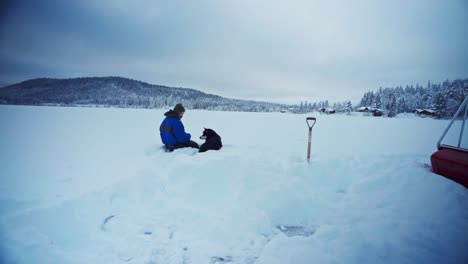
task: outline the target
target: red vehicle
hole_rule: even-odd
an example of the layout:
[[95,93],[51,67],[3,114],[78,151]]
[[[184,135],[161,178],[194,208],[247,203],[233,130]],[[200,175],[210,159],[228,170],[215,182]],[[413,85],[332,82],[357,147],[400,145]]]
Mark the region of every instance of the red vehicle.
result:
[[[468,129],[466,129],[465,125],[468,115],[468,95],[461,105],[453,118],[441,137],[437,144],[438,151],[431,155],[432,171],[436,173],[452,180],[468,188]],[[452,142],[452,144],[441,144],[449,131],[452,133],[459,133],[457,142]]]

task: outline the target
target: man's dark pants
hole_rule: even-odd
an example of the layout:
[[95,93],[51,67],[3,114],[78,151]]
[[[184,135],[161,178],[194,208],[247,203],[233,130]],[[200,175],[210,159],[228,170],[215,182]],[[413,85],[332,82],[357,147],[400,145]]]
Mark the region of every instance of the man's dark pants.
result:
[[189,147],[199,149],[199,144],[191,140],[185,143],[177,143],[176,145],[172,146],[166,146],[166,149],[172,152],[172,151],[176,149]]

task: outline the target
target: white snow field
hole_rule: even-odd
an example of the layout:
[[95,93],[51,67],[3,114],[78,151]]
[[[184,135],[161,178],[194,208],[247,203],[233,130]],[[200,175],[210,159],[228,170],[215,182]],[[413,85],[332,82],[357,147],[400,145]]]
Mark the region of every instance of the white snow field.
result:
[[[197,143],[204,127],[212,128],[221,135],[224,146],[221,150],[197,154],[196,149],[180,149],[168,154],[162,150],[158,130],[166,110],[0,106],[0,263],[7,263],[228,263],[263,263],[468,263],[468,191],[463,186],[430,172],[430,156],[436,149],[436,143],[449,121],[405,116],[394,118],[379,118],[358,115],[336,115],[192,111],[188,109],[183,120],[186,129]],[[305,120],[306,116],[314,116],[318,119],[313,129],[311,162],[306,161],[308,128]]]

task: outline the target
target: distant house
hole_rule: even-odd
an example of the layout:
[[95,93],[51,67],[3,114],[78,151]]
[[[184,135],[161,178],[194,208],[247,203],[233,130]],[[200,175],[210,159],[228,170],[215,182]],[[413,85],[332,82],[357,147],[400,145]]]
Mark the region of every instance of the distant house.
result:
[[373,113],[372,111],[373,115],[373,116],[378,117],[383,115],[383,112],[379,109],[374,109]]
[[364,107],[360,107],[356,110],[358,110],[358,112],[369,112],[369,107],[366,107],[362,106]]
[[436,111],[431,109],[416,109],[415,108],[414,113],[421,116],[436,116]]
[[319,109],[320,113],[332,114],[336,113],[336,110],[332,108],[325,108],[323,107]]
[[367,106],[363,106],[365,107],[360,107],[357,109],[359,113],[360,112],[370,112],[372,113],[376,111],[382,111],[378,108]]
[[374,115],[372,116],[381,116],[383,115],[383,111],[381,109],[373,107],[365,106],[364,107],[360,107],[356,110],[358,110],[358,112],[362,112],[371,113]]

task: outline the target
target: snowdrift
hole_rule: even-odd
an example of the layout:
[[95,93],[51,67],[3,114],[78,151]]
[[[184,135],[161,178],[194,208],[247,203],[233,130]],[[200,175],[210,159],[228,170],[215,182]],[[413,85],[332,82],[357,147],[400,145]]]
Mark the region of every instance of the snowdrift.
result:
[[339,115],[319,116],[313,130],[310,164],[306,160],[308,128],[305,123],[305,116],[276,113],[247,113],[187,111],[183,121],[186,129],[197,142],[204,127],[215,129],[222,137],[224,146],[220,151],[211,151],[201,154],[192,149],[182,149],[169,153],[163,151],[159,142],[158,128],[165,110],[109,109],[0,106],[1,181],[0,188],[0,262],[5,263],[348,263],[466,263],[468,243],[468,192],[464,187],[431,172],[429,157],[434,150],[434,144],[449,121],[417,118],[381,118]]

